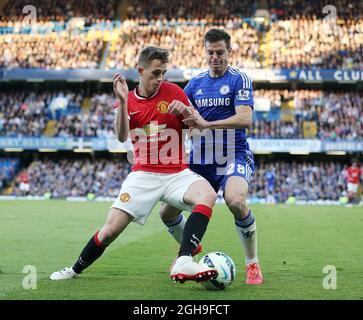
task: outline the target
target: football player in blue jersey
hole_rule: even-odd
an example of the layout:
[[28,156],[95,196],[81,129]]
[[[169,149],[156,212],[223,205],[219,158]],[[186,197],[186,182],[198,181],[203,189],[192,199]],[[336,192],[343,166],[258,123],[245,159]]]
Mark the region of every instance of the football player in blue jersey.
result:
[[[206,60],[208,64],[208,70],[194,77],[187,85],[184,90],[196,111],[184,120],[190,128],[200,130],[200,134],[192,135],[192,148],[190,158],[190,169],[207,179],[217,192],[222,188],[225,201],[234,218],[237,232],[244,248],[246,268],[246,284],[261,284],[263,280],[257,254],[256,222],[253,214],[246,202],[250,180],[254,170],[254,163],[253,154],[246,139],[246,130],[251,128],[254,104],[252,82],[249,76],[237,69],[229,66],[228,62],[231,51],[231,36],[222,29],[211,29],[204,35],[204,43]],[[162,204],[160,211],[160,216],[172,236],[181,244],[186,219],[182,212],[168,204]],[[182,114],[182,109],[177,111]]]

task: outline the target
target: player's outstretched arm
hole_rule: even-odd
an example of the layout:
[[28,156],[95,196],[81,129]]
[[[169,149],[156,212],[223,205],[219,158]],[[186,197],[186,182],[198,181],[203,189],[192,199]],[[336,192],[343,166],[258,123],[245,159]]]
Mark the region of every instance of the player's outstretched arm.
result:
[[236,107],[236,114],[228,118],[222,120],[210,121],[206,121],[200,114],[196,112],[189,116],[182,121],[185,123],[192,123],[188,126],[192,129],[197,129],[201,130],[208,129],[234,129],[245,128],[250,129],[252,125],[252,116],[253,112],[252,108],[247,106],[245,107]]
[[115,133],[117,137],[120,142],[124,142],[128,139],[129,129],[129,123],[127,107],[128,96],[129,90],[125,78],[118,73],[113,76],[113,84],[114,92],[119,103],[118,109],[117,110],[117,114],[115,122]]
[[239,106],[235,108],[236,112],[236,114],[226,119],[209,122],[210,126],[209,128],[212,129],[234,129],[245,128],[250,129],[252,125],[253,113],[253,108],[246,105],[244,106]]

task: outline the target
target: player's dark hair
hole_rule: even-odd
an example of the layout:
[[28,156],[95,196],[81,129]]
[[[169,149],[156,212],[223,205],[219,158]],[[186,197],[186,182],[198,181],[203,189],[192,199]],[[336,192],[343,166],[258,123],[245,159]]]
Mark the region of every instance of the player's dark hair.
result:
[[146,46],[141,52],[139,56],[138,63],[139,66],[146,67],[154,60],[159,60],[163,62],[161,63],[168,63],[169,61],[169,54],[168,50],[152,46]]
[[205,46],[206,42],[213,43],[220,41],[225,41],[227,49],[230,49],[231,45],[231,38],[229,34],[225,31],[221,29],[213,28],[209,30],[208,30],[205,35],[204,38],[204,44]]

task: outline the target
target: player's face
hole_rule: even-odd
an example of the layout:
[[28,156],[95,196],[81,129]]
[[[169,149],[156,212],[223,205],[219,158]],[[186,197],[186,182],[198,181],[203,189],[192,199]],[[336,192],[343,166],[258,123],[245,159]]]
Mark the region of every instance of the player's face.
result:
[[152,94],[158,90],[161,84],[164,79],[164,76],[167,70],[167,64],[162,62],[161,60],[153,60],[147,67],[143,68],[141,67],[138,69],[139,71],[141,81],[141,85],[148,94]]
[[207,41],[205,45],[205,48],[206,60],[209,67],[210,71],[217,74],[222,73],[225,71],[228,65],[229,54],[231,50],[232,49],[227,49],[227,47],[225,41],[221,40],[221,41],[211,43]]

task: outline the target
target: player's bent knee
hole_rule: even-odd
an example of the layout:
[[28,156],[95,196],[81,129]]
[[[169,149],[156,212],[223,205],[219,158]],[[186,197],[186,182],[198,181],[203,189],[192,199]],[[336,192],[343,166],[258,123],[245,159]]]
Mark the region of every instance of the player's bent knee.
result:
[[162,221],[166,222],[174,220],[182,211],[182,210],[176,208],[169,205],[165,203],[162,203],[160,209],[159,214],[162,220]]
[[101,243],[105,245],[109,245],[110,243],[116,239],[120,232],[115,228],[109,225],[105,225],[100,231],[99,235],[99,239]]
[[109,215],[105,224],[101,229],[98,236],[101,243],[107,245],[114,241],[118,236],[127,226],[134,218],[129,214],[119,209],[115,208],[111,208]]
[[192,185],[185,194],[183,199],[185,203],[192,205],[196,205],[201,204],[206,206],[213,207],[217,198],[217,194],[216,193],[209,183],[205,181],[197,181],[192,184]]
[[207,188],[201,195],[197,204],[202,204],[206,205],[210,207],[213,207],[217,199],[217,195],[215,191],[210,187],[211,188]]
[[226,197],[225,195],[225,201],[227,205],[230,210],[236,217],[237,218],[244,218],[248,213],[248,208],[246,200],[246,197],[240,195],[238,196],[232,196]]
[[159,211],[159,214],[162,219],[166,216],[167,212],[166,204],[165,203],[161,203]]

